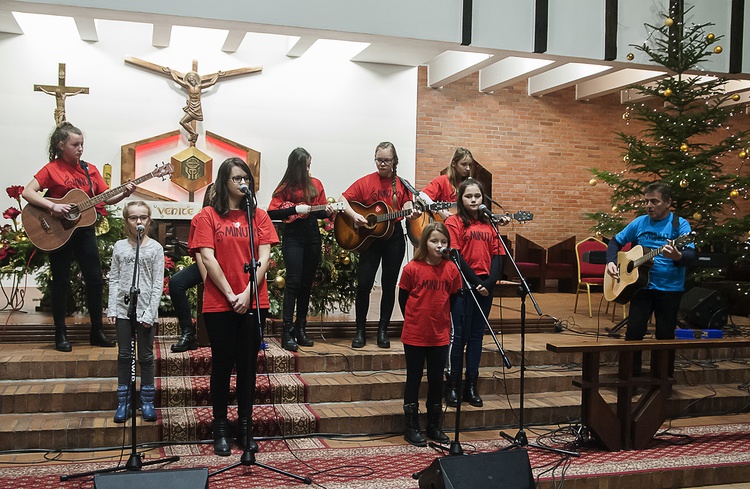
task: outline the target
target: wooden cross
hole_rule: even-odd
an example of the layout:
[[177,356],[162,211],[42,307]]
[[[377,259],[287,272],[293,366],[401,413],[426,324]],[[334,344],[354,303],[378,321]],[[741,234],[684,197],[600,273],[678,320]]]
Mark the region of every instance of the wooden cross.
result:
[[188,138],[191,148],[195,146],[198,136],[196,129],[196,121],[203,121],[201,98],[201,94],[203,90],[210,87],[219,81],[219,78],[226,78],[234,76],[254,73],[262,71],[261,66],[241,68],[202,75],[198,75],[198,61],[193,59],[191,71],[184,73],[137,58],[131,57],[124,59],[126,63],[133,64],[171,78],[183,88],[188,94],[187,104],[183,109],[186,115],[180,120],[180,124],[188,133]]
[[65,85],[66,71],[66,67],[65,63],[59,63],[58,72],[58,85],[34,85],[34,91],[40,91],[47,94],[55,96],[56,100],[56,108],[54,112],[55,123],[58,125],[66,120],[65,105],[65,100],[67,96],[74,96],[78,94],[89,94],[89,87],[68,87]]

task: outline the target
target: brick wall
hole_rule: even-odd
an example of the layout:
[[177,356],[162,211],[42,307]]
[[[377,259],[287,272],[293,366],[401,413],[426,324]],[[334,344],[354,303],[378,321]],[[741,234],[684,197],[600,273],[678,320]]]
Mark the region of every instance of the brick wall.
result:
[[[610,188],[600,183],[593,187],[588,184],[592,176],[586,169],[593,167],[613,171],[625,170],[616,132],[637,133],[638,124],[628,124],[622,117],[626,107],[619,102],[619,93],[594,99],[589,102],[575,100],[574,87],[540,97],[527,97],[525,82],[487,94],[478,91],[478,74],[473,75],[438,89],[428,88],[426,80],[426,68],[420,68],[418,92],[416,185],[421,189],[447,166],[455,148],[461,146],[470,149],[477,160],[493,174],[493,198],[508,211],[528,210],[534,214],[534,220],[524,225],[516,224],[505,229],[512,239],[517,232],[546,248],[574,234],[579,240],[589,236],[593,222],[582,217],[586,212],[610,211]],[[742,114],[731,119],[732,128],[750,128],[750,116]],[[736,171],[737,157],[729,170]]]

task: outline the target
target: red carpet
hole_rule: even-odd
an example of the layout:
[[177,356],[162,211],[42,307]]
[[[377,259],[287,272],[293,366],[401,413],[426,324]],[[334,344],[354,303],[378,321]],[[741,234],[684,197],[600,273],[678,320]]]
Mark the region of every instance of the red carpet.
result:
[[[608,452],[596,449],[583,449],[579,458],[564,459],[553,453],[531,448],[529,454],[534,474],[542,483],[542,487],[553,487],[553,480],[558,486],[562,479],[580,479],[573,487],[584,487],[585,478],[598,486],[612,488],[641,487],[683,487],[693,484],[689,474],[698,469],[714,469],[731,480],[730,472],[747,474],[750,470],[750,424],[672,429],[676,435],[655,440],[651,448],[637,451]],[[329,449],[325,440],[314,438],[296,440],[261,442],[257,461],[300,475],[312,477],[315,486],[331,489],[418,488],[418,482],[411,477],[413,473],[428,466],[439,455],[430,448],[418,448],[406,445]],[[94,487],[92,478],[59,482],[59,476],[114,466],[110,462],[60,463],[67,456],[63,453],[59,460],[25,466],[3,468],[0,474],[0,487],[23,489],[57,487],[65,489]],[[213,489],[254,488],[297,488],[305,485],[257,466],[241,467],[209,478],[209,487]],[[148,454],[148,458],[159,458],[168,455],[181,455],[181,460],[165,468],[148,467],[147,470],[166,470],[179,467],[206,467],[213,471],[240,460],[240,451],[236,449],[231,457],[215,457],[209,445],[171,446]],[[490,440],[493,432],[487,432],[488,440],[462,443],[465,452],[492,452],[508,444],[499,437]],[[606,482],[595,479],[617,475]],[[558,437],[555,442],[566,442],[565,437]]]

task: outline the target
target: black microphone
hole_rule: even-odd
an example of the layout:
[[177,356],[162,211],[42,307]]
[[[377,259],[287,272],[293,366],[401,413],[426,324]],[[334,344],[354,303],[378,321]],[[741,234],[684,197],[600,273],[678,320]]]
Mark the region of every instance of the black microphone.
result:
[[138,224],[136,228],[138,237],[142,237],[145,231],[145,226],[141,224]]
[[445,247],[437,247],[437,252],[446,256],[448,256],[452,254],[452,253],[456,253],[459,251],[455,248]]
[[244,194],[248,195],[252,195],[252,191],[250,189],[247,184],[243,183],[244,184],[241,184],[239,188]]
[[485,215],[491,220],[493,219],[493,215],[489,208],[484,204],[481,204],[478,209],[480,213],[481,213]]
[[80,167],[84,170],[87,170],[88,164],[88,163],[81,159],[80,161],[79,159],[79,163]]

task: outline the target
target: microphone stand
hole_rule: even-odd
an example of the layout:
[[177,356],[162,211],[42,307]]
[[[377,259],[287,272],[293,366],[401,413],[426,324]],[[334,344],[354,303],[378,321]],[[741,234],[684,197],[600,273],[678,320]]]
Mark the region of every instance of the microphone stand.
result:
[[[244,272],[249,274],[249,279],[255,306],[253,312],[248,314],[257,317],[259,345],[263,344],[263,326],[261,320],[259,298],[259,288],[256,273],[262,263],[256,260],[253,227],[253,218],[256,206],[255,195],[251,189],[248,187],[244,189],[248,224],[251,263],[244,263]],[[243,448],[243,453],[239,461],[210,473],[209,477],[214,476],[240,466],[257,466],[282,475],[295,479],[308,485],[312,483],[312,479],[308,477],[303,477],[257,461],[255,454],[258,448],[250,449],[252,437],[251,428],[252,424],[251,413],[248,413],[248,422],[246,426],[245,438],[247,442]],[[250,350],[248,354],[257,356],[258,352]],[[254,189],[254,183],[251,176],[250,184]],[[254,404],[254,398],[249,401]]]
[[143,231],[139,229],[136,244],[132,283],[128,295],[123,299],[128,306],[128,316],[131,328],[131,338],[130,342],[131,356],[129,395],[129,400],[131,416],[131,453],[125,465],[74,474],[60,476],[60,481],[66,481],[71,479],[123,470],[132,471],[140,471],[143,466],[161,463],[170,463],[180,460],[179,455],[161,459],[143,462],[141,456],[137,451],[137,429],[136,422],[137,418],[135,394],[136,382],[136,361],[137,315],[137,303],[140,290],[138,286],[139,268],[139,256],[140,244]]
[[[521,273],[515,261],[511,255],[506,253],[506,257],[508,258],[519,278],[522,284],[519,288],[521,300],[520,314],[521,334],[520,387],[519,422],[519,429],[514,438],[502,431],[498,434],[512,443],[501,450],[523,447],[531,447],[549,451],[569,456],[580,456],[579,452],[564,450],[533,443],[529,443],[524,428],[524,405],[525,383],[525,344],[526,322],[526,295],[530,298],[538,315],[543,316],[541,309],[534,297],[525,279]],[[499,240],[506,252],[509,249],[499,232],[497,225],[494,219],[490,217],[490,222]]]

